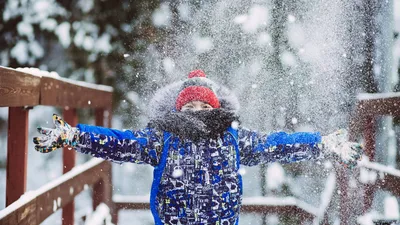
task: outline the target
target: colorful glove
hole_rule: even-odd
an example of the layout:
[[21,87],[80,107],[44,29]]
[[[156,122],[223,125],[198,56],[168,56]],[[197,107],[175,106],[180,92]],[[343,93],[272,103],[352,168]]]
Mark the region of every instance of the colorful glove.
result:
[[39,133],[43,135],[43,136],[32,138],[35,145],[35,150],[36,150],[42,153],[46,153],[51,152],[59,148],[64,147],[68,147],[68,146],[72,147],[76,146],[79,138],[79,129],[71,126],[62,119],[62,118],[55,114],[53,114],[53,122],[55,126],[55,129],[46,128],[38,127],[37,129]]
[[357,165],[357,161],[361,160],[361,157],[363,153],[363,148],[361,144],[353,142],[349,142],[347,139],[347,130],[341,129],[333,133],[322,137],[323,150],[325,158],[332,158],[336,161],[342,164],[347,168],[353,168]]

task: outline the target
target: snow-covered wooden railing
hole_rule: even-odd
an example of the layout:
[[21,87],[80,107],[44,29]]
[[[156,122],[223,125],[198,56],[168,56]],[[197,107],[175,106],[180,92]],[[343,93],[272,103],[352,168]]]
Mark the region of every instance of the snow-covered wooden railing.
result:
[[[82,108],[91,108],[95,109],[95,124],[101,126],[111,126],[111,111],[113,88],[102,85],[97,85],[60,78],[56,73],[50,73],[36,69],[22,69],[18,70],[4,67],[0,67],[0,107],[9,107],[8,124],[7,169],[6,188],[6,209],[13,203],[17,201],[26,191],[27,174],[27,161],[28,141],[28,121],[29,109],[38,105],[43,105],[61,107],[63,110],[63,116],[66,121],[72,125],[78,124],[77,109]],[[47,205],[46,199],[52,201],[57,195],[50,190],[35,200],[29,202],[29,207],[16,208],[12,213],[17,219],[18,223],[5,223],[8,224],[25,224],[26,220],[20,220],[28,215],[34,214],[41,215],[40,210]],[[111,183],[105,184],[105,180],[103,178],[93,185],[93,207],[95,208],[104,200],[103,195],[108,188],[107,185],[111,188]],[[63,224],[73,224],[74,216],[74,209],[73,198],[68,198],[63,200]],[[75,165],[75,152],[64,148],[63,153],[63,172],[66,173],[72,169]],[[4,215],[3,210],[0,219],[0,224],[3,224]],[[26,224],[40,224],[41,216],[37,223],[31,222]],[[108,175],[108,179],[111,179],[111,171],[107,170]],[[75,180],[68,184],[75,185]],[[93,173],[91,177],[97,177]],[[76,183],[79,187],[81,183]],[[64,191],[69,191],[68,187]]]
[[[354,113],[350,122],[349,138],[353,141],[357,140],[358,136],[363,136],[365,150],[365,154],[368,158],[370,162],[364,162],[359,164],[360,170],[367,169],[375,172],[378,174],[383,175],[384,178],[378,180],[374,183],[364,184],[363,187],[364,190],[363,213],[366,213],[371,208],[376,188],[382,188],[390,191],[395,195],[400,196],[400,171],[388,167],[377,163],[373,163],[375,155],[376,139],[376,119],[380,116],[400,116],[400,93],[376,93],[374,94],[360,94],[358,97],[358,101]],[[349,224],[346,218],[350,218],[355,210],[351,210],[351,200],[348,196],[350,174],[343,169],[338,169],[338,174],[341,196],[341,200],[340,215],[342,224]]]
[[38,189],[38,190],[28,192],[23,195],[16,201],[0,212],[0,224],[39,224],[60,208],[63,208],[72,202],[75,196],[84,190],[97,184],[101,183],[104,188],[103,192],[98,194],[97,197],[102,199],[97,199],[97,201],[105,202],[108,206],[112,205],[111,200],[112,190],[110,178],[109,174],[111,170],[111,164],[105,161],[98,159],[92,159],[91,161],[76,167],[62,176]]
[[[292,216],[302,221],[313,221],[316,216],[319,209],[302,201],[293,197],[246,197],[243,199],[241,211],[245,213],[258,213],[263,214],[267,213]],[[149,196],[133,196],[113,195],[113,201],[115,205],[115,211],[124,210],[149,210]]]

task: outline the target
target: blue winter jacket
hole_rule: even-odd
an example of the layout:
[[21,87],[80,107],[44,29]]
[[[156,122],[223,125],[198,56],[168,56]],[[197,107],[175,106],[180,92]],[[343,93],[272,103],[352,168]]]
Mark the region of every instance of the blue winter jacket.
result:
[[154,175],[150,198],[150,206],[156,225],[167,224],[196,224],[232,225],[237,224],[242,198],[242,181],[241,176],[238,172],[240,165],[253,166],[263,163],[275,162],[288,163],[318,158],[321,151],[321,137],[319,133],[309,133],[301,132],[290,134],[280,132],[264,135],[242,128],[237,129],[229,128],[221,138],[206,140],[195,143],[187,139],[181,139],[172,134],[151,128],[147,128],[136,131],[122,131],[100,127],[79,124],[80,138],[76,151],[119,163],[127,162],[151,164],[154,168]]

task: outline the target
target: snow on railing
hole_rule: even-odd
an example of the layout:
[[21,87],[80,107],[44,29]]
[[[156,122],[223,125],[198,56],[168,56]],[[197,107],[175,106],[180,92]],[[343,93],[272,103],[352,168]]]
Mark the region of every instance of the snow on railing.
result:
[[[27,171],[29,109],[34,106],[43,105],[62,107],[63,111],[63,118],[69,123],[74,126],[78,123],[77,108],[95,108],[95,121],[98,126],[111,126],[111,110],[113,89],[110,87],[71,80],[59,77],[55,72],[48,72],[33,68],[13,69],[0,66],[0,107],[9,107],[8,120],[8,130],[6,194],[6,209],[1,211],[0,224],[38,224],[59,208],[63,208],[63,224],[73,224],[74,218],[74,210],[73,197],[82,190],[82,181],[69,176],[74,174],[88,182],[93,181],[93,208],[97,207],[101,202],[106,202],[113,210],[111,198],[111,168],[108,161],[101,164],[109,165],[109,169],[105,170],[100,174],[108,173],[108,175],[101,177],[101,181],[97,182],[99,177],[93,173],[89,175],[82,171],[76,171],[60,178],[56,186],[49,187],[55,182],[44,186],[41,190],[47,190],[43,193],[37,191],[26,193]],[[63,172],[67,174],[75,165],[75,152],[63,148]],[[108,195],[108,199],[103,198]],[[49,200],[53,204],[48,204]]]
[[349,218],[360,216],[361,215],[354,215],[354,210],[349,210],[351,207],[351,200],[347,194],[350,188],[349,184],[351,176],[359,176],[355,178],[360,181],[361,188],[359,191],[363,191],[363,215],[367,215],[371,208],[375,193],[378,188],[384,189],[389,191],[396,196],[400,196],[400,171],[396,169],[374,162],[376,147],[376,119],[380,116],[400,116],[400,93],[364,93],[357,96],[358,101],[350,122],[349,139],[355,142],[360,135],[364,141],[364,151],[365,157],[369,160],[364,160],[359,163],[359,173],[349,173],[342,169],[338,169],[338,179],[341,195],[340,217],[343,224],[348,224]]

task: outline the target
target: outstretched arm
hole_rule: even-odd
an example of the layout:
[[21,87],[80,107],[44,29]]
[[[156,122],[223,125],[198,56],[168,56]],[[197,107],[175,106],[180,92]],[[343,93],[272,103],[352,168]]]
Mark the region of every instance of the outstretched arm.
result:
[[261,135],[256,132],[241,128],[238,133],[240,156],[241,163],[248,166],[253,166],[262,163],[278,162],[283,163],[299,162],[299,161],[322,158],[331,159],[340,163],[347,167],[351,168],[357,165],[357,161],[360,160],[363,152],[362,146],[357,143],[347,141],[347,133],[343,130],[339,130],[331,134],[322,137],[318,132],[300,132],[289,134],[282,132],[272,133],[268,135]]
[[34,138],[35,149],[40,152],[45,153],[53,151],[61,147],[73,147],[76,151],[119,163],[127,162],[138,163],[146,163],[154,166],[158,164],[162,149],[163,138],[161,133],[151,128],[147,128],[136,131],[122,131],[102,127],[80,124],[76,127],[71,127],[56,115],[53,115],[53,121],[55,125],[55,129],[41,128],[37,129],[43,136]]
[[311,133],[301,132],[290,134],[283,132],[272,133],[268,135],[263,135],[247,129],[241,128],[238,131],[238,142],[240,154],[240,161],[242,165],[253,166],[263,163],[269,163],[273,162],[288,163],[318,158],[321,153],[321,135],[318,133]]

